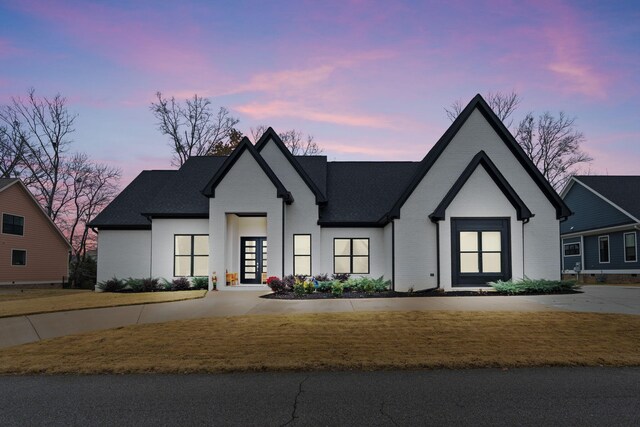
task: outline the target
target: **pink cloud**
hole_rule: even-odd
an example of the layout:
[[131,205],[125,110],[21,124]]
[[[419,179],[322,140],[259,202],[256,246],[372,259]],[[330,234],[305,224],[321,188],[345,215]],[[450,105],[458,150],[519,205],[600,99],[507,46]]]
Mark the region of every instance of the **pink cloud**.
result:
[[542,31],[552,49],[552,56],[545,67],[556,76],[561,84],[561,91],[575,93],[598,99],[606,98],[608,80],[605,73],[594,65],[599,62],[592,57],[596,53],[594,47],[596,43],[590,34],[594,32],[589,30],[589,24],[580,16],[578,12],[565,5],[552,2],[543,6],[552,8],[551,12],[556,18]]
[[583,148],[594,160],[590,166],[582,169],[593,174],[604,174],[619,175],[632,174],[636,175],[640,174],[640,167],[638,163],[640,156],[640,147],[638,144],[640,137],[640,132],[632,132],[618,133],[612,132],[597,136],[592,136]]
[[360,146],[354,145],[352,141],[347,143],[341,142],[332,142],[322,141],[321,146],[327,153],[352,154],[358,154],[376,158],[385,159],[407,158],[411,157],[415,150],[408,148],[403,149],[393,148],[387,145],[382,147],[377,145]]
[[174,37],[172,32],[163,27],[167,18],[160,15],[155,16],[153,10],[117,9],[106,4],[84,4],[77,6],[54,0],[44,2],[25,0],[12,6],[45,21],[70,35],[75,43],[87,49],[112,59],[125,66],[132,66],[149,72],[168,73],[174,76],[213,70],[213,66],[203,55],[199,45],[190,39],[190,34],[181,33],[181,37]]
[[381,116],[363,115],[344,113],[331,113],[310,108],[296,103],[285,101],[271,101],[264,103],[251,103],[235,107],[234,109],[255,119],[262,120],[280,117],[289,117],[320,122],[359,127],[365,127],[396,130],[403,128],[398,119],[390,117]]

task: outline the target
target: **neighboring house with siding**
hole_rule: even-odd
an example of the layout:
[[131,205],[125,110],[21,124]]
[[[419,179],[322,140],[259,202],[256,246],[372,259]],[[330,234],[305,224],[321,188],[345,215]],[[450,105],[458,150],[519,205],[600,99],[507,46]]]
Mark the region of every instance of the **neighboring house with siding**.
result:
[[68,279],[69,254],[71,247],[61,232],[46,214],[31,193],[19,179],[12,179],[2,178],[0,182],[0,214],[1,218],[0,241],[0,285],[31,286],[58,286]]
[[441,287],[446,290],[483,288],[489,280],[527,277],[553,279],[560,278],[560,221],[571,213],[480,95],[476,96],[420,162],[328,162],[326,156],[293,156],[270,127],[254,146],[246,137],[229,157],[192,157],[177,171],[143,171],[90,225],[98,229],[98,282],[113,277],[141,277],[218,276],[218,289],[232,289],[225,284],[225,272],[238,273],[240,285],[234,289],[262,286],[264,276],[296,274],[345,273],[389,279],[397,292]]
[[638,251],[638,230],[640,230],[640,176],[574,176],[567,184],[561,194],[565,202],[574,214],[561,224],[561,229],[563,249],[562,254],[562,266],[564,274],[573,274],[578,263],[584,280],[589,283],[600,282],[640,282],[640,263]]

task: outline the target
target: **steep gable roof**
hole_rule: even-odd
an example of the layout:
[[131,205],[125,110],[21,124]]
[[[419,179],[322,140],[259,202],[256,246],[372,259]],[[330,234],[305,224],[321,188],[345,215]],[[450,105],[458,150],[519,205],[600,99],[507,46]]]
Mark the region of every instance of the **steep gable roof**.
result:
[[56,234],[59,236],[70,249],[71,245],[67,239],[62,232],[49,216],[36,199],[31,192],[21,180],[17,178],[0,178],[0,193],[6,190],[14,185],[18,185],[27,196],[38,209],[39,212],[45,217],[49,224],[54,230]]
[[575,176],[572,178],[584,186],[604,199],[610,204],[637,222],[640,222],[640,176],[603,176],[592,175],[588,176]]
[[445,213],[447,208],[471,176],[478,166],[482,166],[498,187],[516,210],[518,220],[527,220],[534,216],[515,191],[487,155],[484,151],[479,151],[474,157],[434,211],[428,216],[434,223],[445,219]]
[[454,121],[423,159],[410,183],[389,212],[390,218],[399,218],[401,208],[461,128],[476,108],[480,112],[523,167],[555,208],[557,219],[568,217],[572,213],[569,209],[544,177],[527,156],[517,142],[481,96],[477,94]]
[[270,139],[282,153],[306,184],[315,196],[316,204],[326,203],[327,200],[324,194],[315,183],[285,145],[277,133],[270,127],[263,133],[263,134],[254,147],[259,153],[267,144]]
[[104,209],[89,223],[89,226],[104,229],[112,228],[117,229],[151,229],[151,222],[145,217],[141,213],[146,211],[152,204],[155,198],[166,184],[177,175],[177,171],[167,170],[154,170],[150,171],[143,171]]
[[282,199],[288,204],[293,203],[293,196],[284,186],[266,162],[260,155],[248,138],[244,137],[239,144],[224,162],[202,191],[202,194],[208,197],[215,197],[215,189],[245,151],[249,153],[274,185],[277,191],[277,197]]

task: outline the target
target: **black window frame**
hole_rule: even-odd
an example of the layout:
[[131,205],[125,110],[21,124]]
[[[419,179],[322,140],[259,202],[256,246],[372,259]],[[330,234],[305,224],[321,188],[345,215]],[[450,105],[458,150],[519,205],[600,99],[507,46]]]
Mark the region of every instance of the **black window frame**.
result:
[[[312,264],[312,251],[313,253],[312,244],[312,235],[308,233],[302,233],[293,235],[292,243],[293,249],[292,247],[293,257],[293,275],[299,275],[296,269],[296,258],[307,257],[309,258],[309,274],[304,276],[311,276],[313,271]],[[309,236],[309,254],[296,254],[296,236]]]
[[[209,252],[205,255],[195,255],[194,250],[195,244],[194,244],[196,236],[204,236],[208,238],[210,236],[207,234],[174,234],[173,239],[174,246],[173,257],[173,277],[206,277],[209,275],[199,276],[194,276],[194,263],[196,257],[209,257]],[[190,254],[186,255],[176,255],[176,237],[190,237]],[[190,259],[190,275],[176,275],[176,262],[177,258],[187,258],[188,256]]]
[[[637,239],[637,235],[636,231],[630,231],[632,232],[627,232],[623,233],[623,248],[624,262],[629,263],[634,263],[638,261],[637,250],[637,246],[638,244]],[[627,249],[631,247],[628,247],[626,241],[626,236],[628,235],[633,235],[634,237],[633,254],[633,258],[632,260],[628,260],[627,256],[628,254]]]
[[[333,240],[333,274],[370,274],[370,260],[371,254],[370,237],[335,237]],[[353,240],[367,240],[367,256],[353,254]],[[335,246],[336,240],[349,240],[349,255],[336,255],[335,250]],[[353,272],[353,258],[364,258],[367,258],[367,272]],[[349,258],[349,273],[342,272],[340,273],[336,273],[336,258]]]
[[[609,264],[610,262],[610,240],[609,235],[600,235],[602,236],[598,236],[598,249],[599,259],[598,259],[600,264]],[[607,254],[606,261],[602,260],[603,251],[602,244],[605,240],[606,242]]]
[[[25,216],[17,215],[9,213],[2,213],[2,234],[21,236],[24,236],[24,232]],[[16,218],[19,218],[23,224],[16,224],[15,221]],[[14,220],[10,222],[4,219],[10,217]],[[19,228],[19,233],[13,228]]]
[[[23,267],[27,265],[27,250],[23,249],[12,249],[11,252],[11,266],[19,267]],[[20,264],[21,263],[15,263],[15,254],[17,253],[21,253],[25,254],[23,256],[24,262]]]
[[[578,242],[574,242],[566,243],[563,244],[563,256],[567,257],[580,256],[581,256],[581,245],[579,240]],[[567,246],[576,246],[577,248],[577,253],[567,253]]]
[[[451,217],[451,262],[452,268],[451,273],[452,287],[463,287],[467,286],[480,287],[489,287],[488,282],[499,280],[510,280],[512,275],[511,232],[511,218],[505,217]],[[460,272],[460,248],[459,233],[466,231],[481,233],[488,231],[497,231],[501,232],[501,273],[489,272],[486,273],[482,272],[482,259],[480,254],[478,261],[479,272],[475,273],[464,273]],[[481,251],[480,242],[478,248],[478,254],[487,253],[495,253],[498,251]],[[481,240],[481,234],[477,237]]]

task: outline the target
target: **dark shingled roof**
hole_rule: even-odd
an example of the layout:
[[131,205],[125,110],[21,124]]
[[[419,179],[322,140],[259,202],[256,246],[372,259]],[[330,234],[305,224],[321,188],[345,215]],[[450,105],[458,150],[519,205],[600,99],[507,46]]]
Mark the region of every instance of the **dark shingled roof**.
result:
[[575,176],[574,178],[583,183],[635,217],[640,220],[640,176]]
[[320,209],[320,224],[336,223],[346,225],[353,223],[377,224],[384,225],[384,217],[389,211],[400,195],[406,188],[414,174],[419,163],[415,162],[328,162],[327,167],[327,197],[329,202]]
[[327,156],[294,156],[300,165],[307,173],[311,179],[322,193],[326,196],[327,162]]
[[151,171],[143,171],[99,214],[88,224],[92,227],[96,227],[104,229],[109,228],[117,228],[121,229],[132,228],[150,228],[151,222],[141,214],[149,207],[158,193],[171,179],[177,175],[178,171],[162,170],[153,170]]
[[143,208],[142,213],[149,214],[156,217],[167,216],[177,216],[208,217],[209,211],[209,198],[200,193],[227,158],[227,156],[195,156],[189,158],[175,174],[173,178],[160,190],[152,202]]
[[16,178],[0,178],[0,190],[1,190],[13,183],[19,180]]

